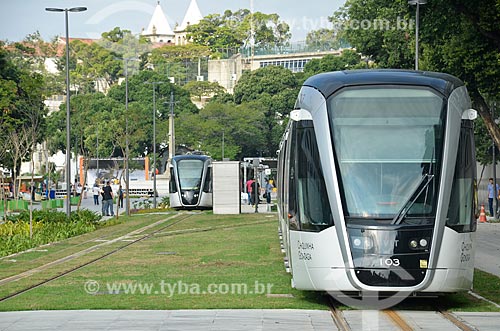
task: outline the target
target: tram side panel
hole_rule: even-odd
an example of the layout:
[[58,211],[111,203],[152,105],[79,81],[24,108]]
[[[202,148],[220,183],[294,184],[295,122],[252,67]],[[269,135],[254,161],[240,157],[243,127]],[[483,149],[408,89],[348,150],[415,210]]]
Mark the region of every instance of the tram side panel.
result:
[[343,260],[342,255],[338,241],[331,239],[337,237],[335,226],[327,229],[318,233],[299,231],[290,231],[291,258],[293,262],[293,278],[292,283],[295,288],[302,290],[351,291],[357,290],[350,282],[347,276],[348,271],[348,265]]

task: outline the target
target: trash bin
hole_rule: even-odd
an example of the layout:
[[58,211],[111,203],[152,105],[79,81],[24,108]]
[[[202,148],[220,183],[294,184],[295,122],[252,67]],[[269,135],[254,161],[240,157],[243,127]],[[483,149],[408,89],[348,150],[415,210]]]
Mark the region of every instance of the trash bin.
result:
[[55,190],[52,190],[52,188],[49,192],[49,198],[51,199],[55,199]]
[[73,205],[77,205],[79,201],[79,197],[70,197],[70,204]]

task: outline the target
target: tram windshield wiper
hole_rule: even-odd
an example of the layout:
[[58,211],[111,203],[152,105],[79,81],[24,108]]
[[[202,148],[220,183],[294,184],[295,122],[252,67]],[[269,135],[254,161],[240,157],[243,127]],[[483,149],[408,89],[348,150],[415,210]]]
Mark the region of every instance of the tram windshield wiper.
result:
[[391,224],[396,224],[394,225],[400,224],[422,193],[423,193],[432,181],[435,175],[429,174],[424,174],[421,179],[417,187],[414,192],[392,220]]

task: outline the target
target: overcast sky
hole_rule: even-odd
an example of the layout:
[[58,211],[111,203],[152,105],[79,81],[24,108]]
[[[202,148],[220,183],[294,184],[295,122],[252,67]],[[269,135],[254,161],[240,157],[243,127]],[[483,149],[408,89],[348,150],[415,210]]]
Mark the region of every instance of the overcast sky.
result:
[[[99,38],[101,33],[108,31],[117,26],[138,33],[148,25],[157,2],[157,0],[31,0],[0,0],[0,40],[16,41],[21,40],[28,34],[38,30],[44,39],[48,40],[56,35],[65,36],[64,13],[45,12],[46,7],[66,8],[83,6],[88,8],[87,12],[69,13],[69,29],[71,37],[88,38]],[[288,0],[254,0],[254,11],[259,11],[265,13],[276,13],[291,26],[293,41],[304,40],[308,31],[328,26],[328,17],[343,4],[346,0],[316,0],[310,1]],[[250,0],[197,0],[199,6],[203,16],[215,13],[221,14],[227,9],[234,11],[241,8],[250,8]],[[191,0],[161,0],[160,4],[173,30],[175,23],[181,23]]]

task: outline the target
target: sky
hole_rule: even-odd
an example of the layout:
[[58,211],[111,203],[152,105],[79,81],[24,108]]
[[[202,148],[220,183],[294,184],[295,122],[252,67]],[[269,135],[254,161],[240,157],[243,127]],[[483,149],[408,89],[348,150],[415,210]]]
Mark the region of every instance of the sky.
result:
[[[70,37],[81,38],[99,38],[102,32],[107,32],[118,26],[123,29],[131,30],[135,34],[147,27],[158,0],[7,0],[0,0],[0,40],[19,41],[29,34],[39,30],[44,40],[49,40],[55,36],[65,36],[65,26],[64,13],[45,12],[45,7],[67,8],[84,6],[88,8],[86,12],[69,13],[69,31]],[[254,0],[254,10],[269,14],[276,13],[291,26],[292,41],[304,40],[308,31],[330,26],[328,19],[346,0],[315,0],[310,2],[295,0]],[[221,15],[227,8],[233,11],[243,8],[250,9],[250,0],[196,0],[203,16],[216,13]],[[173,30],[176,23],[181,23],[191,0],[161,0],[160,4]]]

